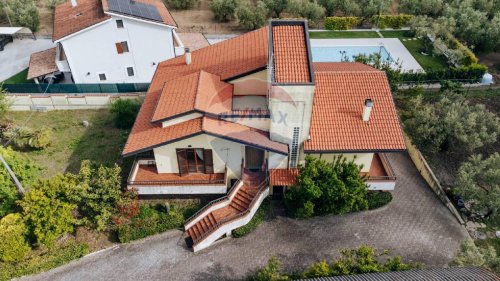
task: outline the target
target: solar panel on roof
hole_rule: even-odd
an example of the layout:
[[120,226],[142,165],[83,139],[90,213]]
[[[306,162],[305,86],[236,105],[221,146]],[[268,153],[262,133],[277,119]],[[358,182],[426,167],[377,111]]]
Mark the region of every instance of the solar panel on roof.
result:
[[119,13],[152,20],[159,21],[163,21],[161,16],[155,6],[149,4],[143,3],[127,0],[108,0],[108,6],[110,11],[118,12]]

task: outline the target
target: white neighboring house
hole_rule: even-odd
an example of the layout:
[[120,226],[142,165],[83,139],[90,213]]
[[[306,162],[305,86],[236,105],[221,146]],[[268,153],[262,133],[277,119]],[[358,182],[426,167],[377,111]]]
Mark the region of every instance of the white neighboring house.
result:
[[178,26],[161,0],[72,0],[57,6],[55,10],[53,40],[57,44],[55,58],[57,69],[65,74],[65,78],[79,84],[88,83],[150,83],[158,63],[184,53],[184,46],[175,31]]

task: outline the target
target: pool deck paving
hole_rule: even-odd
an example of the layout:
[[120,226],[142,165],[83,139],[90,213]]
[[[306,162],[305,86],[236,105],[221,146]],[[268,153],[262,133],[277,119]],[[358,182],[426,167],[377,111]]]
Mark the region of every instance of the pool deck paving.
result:
[[[357,38],[355,39],[310,39],[311,47],[340,47],[344,46],[348,47],[353,46],[383,46],[391,56],[394,61],[399,61],[401,64],[401,69],[403,72],[407,72],[411,71],[416,72],[423,72],[423,69],[407,49],[398,38]],[[395,64],[392,65],[396,66]]]
[[325,259],[330,261],[338,255],[340,249],[358,247],[363,244],[368,244],[380,250],[387,249],[394,255],[401,255],[404,261],[412,261],[424,263],[429,267],[443,267],[449,263],[459,248],[460,242],[468,237],[466,230],[453,216],[426,184],[406,153],[387,155],[398,178],[392,202],[379,209],[342,215],[331,215],[303,220],[292,219],[282,216],[282,209],[274,207],[270,208],[269,219],[248,235],[242,238],[225,240],[195,254],[187,249],[182,238],[182,232],[178,230],[170,231],[128,244],[121,245],[112,249],[88,256],[42,274],[22,278],[22,280],[56,281],[61,280],[118,280],[240,280],[257,268],[265,265],[269,257],[276,256],[282,261],[287,272],[302,270],[312,263]]

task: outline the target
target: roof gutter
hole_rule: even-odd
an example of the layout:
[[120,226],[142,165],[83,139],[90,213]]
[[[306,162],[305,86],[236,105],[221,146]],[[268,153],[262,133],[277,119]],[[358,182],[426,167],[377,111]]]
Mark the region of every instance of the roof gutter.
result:
[[104,20],[88,27],[78,31],[65,36],[53,41],[54,43],[58,43],[65,40],[75,36],[86,31],[94,28],[99,26],[112,20],[112,18],[110,18],[105,20]]
[[151,20],[146,20],[135,17],[133,17],[117,13],[113,12],[105,11],[105,15],[106,14],[113,16],[120,17],[128,19],[151,24],[164,27],[169,27],[173,29],[177,29],[177,27],[175,26],[169,25],[165,23]]

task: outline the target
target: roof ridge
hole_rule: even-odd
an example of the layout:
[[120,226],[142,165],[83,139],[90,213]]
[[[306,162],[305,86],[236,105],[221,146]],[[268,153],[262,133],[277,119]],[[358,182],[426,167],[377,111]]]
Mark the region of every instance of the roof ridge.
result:
[[197,104],[198,98],[200,91],[200,82],[202,78],[202,74],[206,71],[202,70],[198,70],[200,71],[196,72],[198,76],[196,87],[196,92],[195,97],[193,101],[193,108],[195,109],[197,108]]

